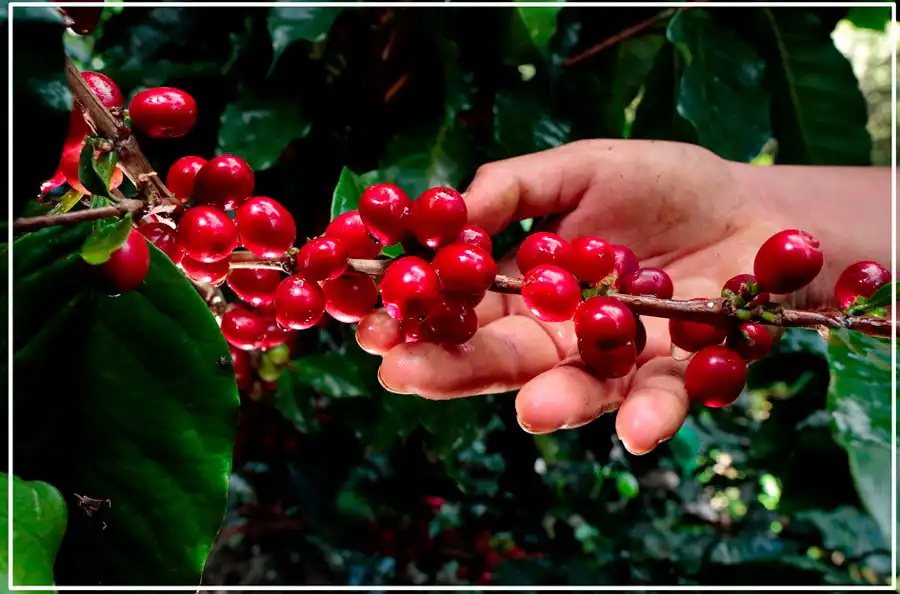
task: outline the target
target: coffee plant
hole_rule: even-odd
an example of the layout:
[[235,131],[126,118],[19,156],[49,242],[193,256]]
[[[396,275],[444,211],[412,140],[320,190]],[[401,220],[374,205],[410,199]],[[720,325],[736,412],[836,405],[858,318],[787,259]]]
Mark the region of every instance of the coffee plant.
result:
[[[677,284],[666,269],[649,265],[615,237],[561,237],[528,218],[494,234],[471,221],[463,192],[481,164],[590,138],[664,139],[698,144],[728,160],[810,165],[871,165],[866,102],[853,71],[829,36],[840,20],[883,32],[889,8],[585,8],[572,5],[483,9],[278,6],[274,8],[17,8],[14,15],[12,244],[3,246],[12,281],[12,398],[11,517],[14,555],[4,568],[16,585],[383,584],[885,584],[891,572],[891,315],[894,287],[886,262],[864,261],[846,266],[833,287],[831,309],[793,308],[792,296],[818,278],[830,256],[828,244],[801,228],[788,227],[759,244],[753,267],[702,299],[675,299]],[[441,401],[389,392],[378,374],[379,358],[361,349],[353,328],[380,307],[402,343],[433,343],[449,356],[478,339],[479,306],[490,292],[514,295],[538,321],[573,325],[578,347],[569,361],[600,382],[632,375],[647,344],[646,319],[667,318],[673,359],[687,361],[682,380],[693,411],[675,436],[644,457],[628,454],[616,436],[612,414],[572,430],[534,435],[517,426],[512,393]],[[517,275],[500,273],[498,260],[513,253]]]

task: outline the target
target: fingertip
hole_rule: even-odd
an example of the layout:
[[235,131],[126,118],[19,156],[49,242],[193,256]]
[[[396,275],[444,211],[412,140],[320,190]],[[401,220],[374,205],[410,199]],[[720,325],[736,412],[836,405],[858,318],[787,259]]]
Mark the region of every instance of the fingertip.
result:
[[642,455],[648,453],[675,434],[684,422],[689,409],[689,402],[683,384],[683,374],[684,362],[661,358],[652,361],[640,369],[636,375],[632,388],[619,410],[616,420],[616,431],[625,448],[634,455]]
[[377,310],[361,319],[357,326],[356,333],[357,342],[362,349],[371,354],[382,356],[403,341],[400,329],[400,322],[392,318],[383,310]]

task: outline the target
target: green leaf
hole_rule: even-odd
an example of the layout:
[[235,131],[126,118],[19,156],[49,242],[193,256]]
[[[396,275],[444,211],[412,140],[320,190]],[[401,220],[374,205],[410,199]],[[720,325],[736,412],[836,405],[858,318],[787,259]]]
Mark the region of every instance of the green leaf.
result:
[[571,130],[571,123],[557,119],[550,114],[546,106],[533,94],[524,89],[520,91],[505,91],[497,94],[494,109],[494,137],[500,150],[498,158],[511,157],[536,152],[565,144],[570,140]]
[[828,393],[827,409],[833,416],[833,433],[836,441],[847,451],[854,480],[861,499],[886,538],[891,539],[891,449],[892,409],[891,405],[892,371],[890,342],[853,331],[833,330],[830,334],[828,352],[831,380]]
[[12,581],[14,586],[55,586],[53,569],[56,556],[66,530],[67,514],[66,503],[61,493],[51,485],[37,481],[29,482],[13,476],[12,518],[8,516],[9,504],[9,475],[3,472],[0,476],[1,484],[0,510],[3,545],[0,560],[1,588],[6,592],[10,576],[9,560],[10,546],[8,538],[10,520],[13,534],[12,552],[13,556]]
[[530,7],[518,6],[516,8],[518,15],[527,31],[530,38],[537,49],[542,53],[546,53],[548,44],[550,39],[556,31],[557,23],[557,16],[562,7],[558,5],[553,6],[541,7],[528,6]]
[[324,40],[333,22],[343,9],[338,7],[303,7],[295,5],[293,6],[278,6],[270,9],[267,20],[268,30],[271,38],[273,51],[272,69],[286,49],[295,42],[303,40],[313,42]]
[[769,114],[769,97],[763,85],[765,64],[754,49],[728,30],[715,23],[710,13],[701,9],[678,12],[668,25],[667,37],[679,50],[684,58],[685,68],[679,85],[677,105],[678,112],[694,125],[701,145],[729,160],[748,162],[759,153],[763,146],[771,137]]
[[776,10],[765,8],[762,12],[765,22],[754,32],[761,40],[756,47],[765,55],[771,82],[772,104],[771,115],[774,135],[778,142],[777,163],[813,165],[869,165],[872,142],[867,130],[868,114],[867,105],[849,61],[834,45],[828,29],[823,26],[818,16],[810,11]]
[[896,283],[892,282],[879,288],[870,298],[866,300],[865,310],[886,307],[893,305],[893,288]]
[[334,398],[345,398],[371,395],[362,378],[358,366],[351,360],[340,354],[334,352],[307,356],[293,361],[291,367],[292,372],[298,384],[307,386],[322,395]]
[[59,198],[58,202],[51,208],[48,214],[60,214],[68,212],[80,201],[84,194],[74,188],[70,188],[64,195]]
[[698,144],[697,132],[691,123],[680,114],[677,108],[677,100],[684,63],[683,58],[672,43],[665,43],[660,49],[646,80],[629,134],[630,138],[668,140]]
[[69,227],[52,227],[22,236],[13,245],[15,421],[15,470],[23,479],[47,481],[64,493],[111,500],[112,505],[91,516],[74,507],[56,566],[58,584],[153,585],[198,584],[211,546],[224,516],[239,406],[238,394],[227,344],[202,298],[170,259],[152,245],[150,270],[139,290],[112,297],[93,289],[78,252],[93,227],[85,223]]
[[828,549],[839,550],[849,557],[859,557],[868,553],[889,547],[872,518],[857,509],[847,506],[842,506],[833,510],[815,510],[803,511],[797,514],[796,519],[811,522],[822,533],[823,545]]
[[868,6],[859,6],[852,8],[846,18],[858,29],[867,29],[879,32],[883,32],[888,24],[891,20],[891,9],[888,4],[882,7]]
[[[84,187],[94,196],[110,196],[109,183],[112,173],[112,167],[108,167],[106,161],[110,159],[109,155],[113,155],[113,158],[117,158],[113,152],[102,154],[98,157],[98,160],[104,160],[103,164],[97,164],[94,157],[95,149],[90,143],[86,142],[82,148],[80,155],[78,172],[79,180]],[[100,171],[105,172],[108,168],[109,172],[109,176],[104,176]]]
[[249,97],[227,105],[220,118],[220,125],[218,139],[218,150],[224,154],[236,154],[245,159],[253,170],[264,170],[273,166],[291,141],[306,137],[312,125],[303,115],[297,102],[277,98],[267,99]]
[[356,174],[346,167],[343,166],[338,182],[333,191],[331,207],[331,221],[343,214],[358,208],[361,196],[366,187],[362,177]]
[[104,221],[87,239],[81,249],[81,257],[87,264],[98,265],[107,261],[112,253],[121,247],[127,239],[132,229],[133,218],[131,213],[127,213],[122,218],[114,221]]

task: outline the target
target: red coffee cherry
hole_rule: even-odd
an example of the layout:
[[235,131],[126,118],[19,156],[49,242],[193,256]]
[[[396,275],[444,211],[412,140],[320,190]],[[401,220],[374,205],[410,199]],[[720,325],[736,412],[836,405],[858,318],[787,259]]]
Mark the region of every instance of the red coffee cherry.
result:
[[242,307],[232,307],[222,316],[221,327],[223,335],[228,343],[237,348],[244,350],[253,350],[259,348],[263,337],[267,329],[267,325],[262,317]]
[[326,229],[325,236],[339,240],[347,252],[350,258],[361,259],[373,259],[381,252],[381,245],[370,235],[363,222],[358,209],[344,213],[333,219]]
[[279,325],[274,315],[260,313],[266,323],[266,330],[260,342],[260,349],[267,350],[284,344],[288,344],[296,337],[297,331],[286,329]]
[[761,359],[771,351],[777,341],[775,335],[767,326],[756,323],[743,323],[736,330],[730,333],[725,345],[736,352],[748,363]]
[[639,263],[638,259],[632,250],[624,245],[617,244],[612,246],[615,262],[614,268],[617,275],[617,287],[621,287],[622,284],[637,271],[639,267]]
[[274,303],[277,322],[285,328],[296,330],[305,330],[317,324],[324,314],[325,308],[325,298],[319,284],[300,275],[292,275],[282,281],[276,291]]
[[152,138],[163,139],[179,138],[187,134],[197,121],[197,104],[193,97],[184,91],[176,88],[168,87],[157,87],[142,91],[136,94],[129,104],[128,113],[133,127],[143,132]]
[[522,297],[526,306],[536,318],[548,322],[558,322],[571,320],[581,301],[581,288],[576,278],[566,270],[558,266],[549,264],[534,267],[525,275],[521,291]]
[[823,267],[824,257],[818,241],[811,235],[801,230],[789,229],[777,233],[764,242],[757,253],[754,263],[754,273],[761,290],[776,294],[788,294],[803,288],[815,279]]
[[609,296],[594,296],[580,304],[574,314],[574,322],[576,334],[580,340],[601,350],[608,350],[635,341],[637,329],[637,321],[632,311],[619,300]]
[[545,232],[539,232],[526,237],[517,250],[516,257],[517,266],[522,274],[526,274],[530,270],[538,266],[548,264],[566,268],[569,257],[570,245],[556,234]]
[[650,296],[662,299],[671,299],[674,293],[674,287],[670,277],[665,271],[659,268],[649,267],[639,269],[624,281],[622,288],[623,292],[630,295],[641,296]]
[[[673,318],[669,319],[669,331],[672,343],[677,347],[689,352],[697,352],[705,347],[722,343],[727,337],[732,324],[724,323],[718,324],[697,322]],[[692,301],[708,301],[704,299],[692,299]]]
[[187,256],[205,263],[209,263],[221,260],[230,255],[233,250],[239,246],[238,233],[232,220],[221,210],[207,206],[198,206],[188,209],[182,216],[177,227],[177,240]]
[[297,256],[298,271],[311,280],[321,281],[335,279],[342,275],[347,269],[347,253],[340,241],[329,237],[321,237],[310,240],[300,250]]
[[853,305],[857,305],[868,299],[879,289],[890,282],[891,278],[890,271],[875,261],[863,261],[849,265],[840,275],[834,287],[834,294],[842,310],[850,309]]
[[425,319],[413,318],[405,318],[400,325],[400,333],[405,343],[424,342],[434,342],[429,324]]
[[148,245],[144,236],[132,228],[124,244],[111,253],[109,259],[98,266],[105,289],[111,294],[120,294],[129,292],[138,288],[147,276],[150,264],[150,254]]
[[384,183],[374,185],[366,188],[361,196],[358,209],[363,222],[370,234],[378,240],[382,246],[390,246],[401,242],[407,234],[407,215],[411,203],[406,193],[396,185]]
[[604,349],[589,341],[584,340],[579,337],[578,342],[579,353],[586,369],[595,377],[602,380],[619,378],[627,376],[635,367],[637,354],[634,342],[628,342],[624,344]]
[[296,226],[293,216],[279,203],[270,197],[258,196],[246,201],[236,212],[235,221],[239,234],[241,244],[253,253],[261,258],[278,258],[285,254],[293,245],[297,234]]
[[757,292],[746,304],[746,306],[753,307],[770,302],[770,294],[765,292],[759,292],[755,277],[750,274],[740,274],[731,278],[724,284],[722,292],[722,297],[728,298],[730,293],[734,295],[744,295],[746,299],[749,295],[746,289],[752,286],[756,286]]
[[252,196],[255,183],[254,175],[248,163],[243,159],[234,155],[222,155],[211,159],[205,163],[197,173],[194,179],[193,198],[197,203],[213,206],[227,210],[234,210]]
[[472,225],[466,225],[455,242],[458,243],[477,246],[490,254],[493,248],[491,237],[485,230],[480,227]]
[[121,91],[114,81],[104,74],[97,72],[82,72],[81,76],[91,90],[100,100],[103,105],[109,109],[125,107],[125,98]]
[[140,225],[137,230],[145,237],[156,247],[168,256],[176,265],[180,263],[184,253],[181,247],[176,240],[176,233],[175,229],[165,223],[157,222]]
[[199,171],[208,161],[198,156],[186,156],[180,158],[173,163],[167,174],[166,181],[166,185],[181,202],[186,202],[192,197],[195,179]]
[[378,290],[374,281],[367,275],[356,272],[352,272],[331,280],[326,281],[321,285],[325,298],[325,310],[330,316],[343,323],[356,323],[364,316],[373,311],[378,299]]
[[258,269],[236,268],[228,274],[227,283],[230,289],[240,298],[254,307],[270,306],[273,302],[275,292],[282,279],[282,274],[279,270],[267,269]]
[[[102,12],[102,7],[74,7],[64,8],[60,7],[58,10],[64,17],[64,22],[65,26],[78,35],[88,35],[94,31],[99,23]],[[72,1],[74,0],[59,0],[63,2]]]
[[242,350],[236,348],[232,345],[229,345],[229,350],[233,364],[237,386],[240,391],[244,391],[248,390],[252,387],[253,379],[253,368],[251,363],[249,354]]
[[389,315],[394,318],[401,320],[407,318],[424,316],[432,302],[435,300],[441,289],[441,284],[433,267],[426,261],[414,256],[407,256],[394,261],[386,270],[380,286],[382,301]]
[[472,245],[452,244],[439,249],[431,263],[441,281],[444,290],[463,295],[481,295],[492,285],[497,271],[496,264],[490,254],[482,249]]
[[[65,146],[60,165],[60,171],[63,175],[67,183],[75,190],[89,196],[91,192],[81,184],[79,174],[80,155],[84,145],[80,142],[66,147]],[[115,166],[110,181],[110,189],[115,189],[119,187],[124,179],[124,175],[119,165]],[[94,152],[99,155],[99,150]]]
[[225,282],[227,276],[229,275],[231,258],[230,255],[223,259],[213,262],[203,262],[186,255],[184,255],[180,264],[187,277],[196,282],[210,284],[214,286],[219,286]]
[[430,330],[430,340],[451,345],[459,345],[465,343],[474,336],[478,328],[478,319],[473,307],[466,302],[463,298],[444,293],[438,296],[427,309],[426,320]]
[[744,388],[747,376],[746,362],[738,353],[724,346],[716,345],[706,347],[695,354],[690,361],[685,372],[684,381],[687,394],[691,400],[712,408],[724,407],[734,402],[740,395]]
[[427,190],[412,203],[409,210],[409,227],[416,238],[421,244],[433,249],[451,243],[457,239],[465,226],[467,221],[467,208],[462,196],[454,189],[446,187],[436,187]]
[[571,272],[582,282],[590,283],[602,280],[614,271],[615,257],[611,244],[598,237],[581,237],[571,243],[566,268]]

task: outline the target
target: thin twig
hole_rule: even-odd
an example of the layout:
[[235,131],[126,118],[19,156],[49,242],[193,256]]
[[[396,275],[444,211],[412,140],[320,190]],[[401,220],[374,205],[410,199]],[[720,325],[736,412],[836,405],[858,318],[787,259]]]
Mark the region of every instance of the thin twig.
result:
[[118,217],[130,212],[136,214],[141,212],[146,205],[141,201],[132,199],[123,199],[114,205],[110,206],[58,214],[19,218],[14,221],[14,231],[19,232],[31,231],[51,226],[70,225],[85,221],[114,217]]

